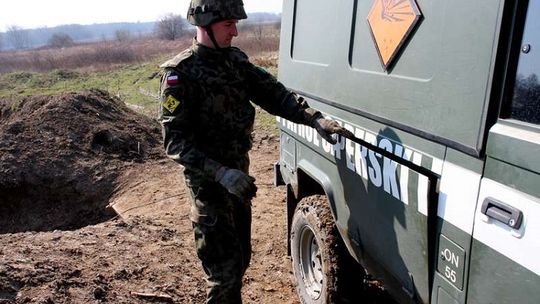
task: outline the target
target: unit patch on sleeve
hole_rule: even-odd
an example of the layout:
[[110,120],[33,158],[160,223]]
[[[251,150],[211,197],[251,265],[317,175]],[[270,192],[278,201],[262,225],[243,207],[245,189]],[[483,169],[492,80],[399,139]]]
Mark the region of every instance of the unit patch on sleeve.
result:
[[171,95],[168,95],[164,102],[163,103],[163,107],[169,111],[169,112],[173,113],[178,106],[180,105],[180,101]]

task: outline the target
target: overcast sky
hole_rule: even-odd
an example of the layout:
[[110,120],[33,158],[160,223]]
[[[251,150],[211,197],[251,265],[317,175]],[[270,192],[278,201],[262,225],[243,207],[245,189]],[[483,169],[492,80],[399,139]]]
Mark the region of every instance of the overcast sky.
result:
[[[172,13],[179,14],[185,17],[190,0],[88,0],[84,1],[70,0],[3,0],[0,5],[0,32],[5,31],[8,25],[16,25],[24,28],[51,27],[63,24],[84,24],[118,22],[154,21],[165,14]],[[280,13],[283,0],[243,0],[247,12],[269,12]]]

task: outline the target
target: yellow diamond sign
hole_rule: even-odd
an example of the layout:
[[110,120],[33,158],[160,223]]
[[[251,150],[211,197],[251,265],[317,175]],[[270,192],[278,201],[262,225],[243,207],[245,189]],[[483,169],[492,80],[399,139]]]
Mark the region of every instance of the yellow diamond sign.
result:
[[373,5],[368,15],[367,20],[370,27],[373,38],[384,69],[387,70],[406,39],[422,16],[415,0],[375,0]]

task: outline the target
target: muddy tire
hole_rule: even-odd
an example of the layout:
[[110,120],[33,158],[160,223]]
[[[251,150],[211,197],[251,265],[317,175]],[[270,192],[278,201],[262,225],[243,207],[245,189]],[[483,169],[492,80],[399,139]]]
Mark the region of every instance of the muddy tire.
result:
[[[357,303],[352,296],[351,283],[354,282],[362,284],[364,273],[360,266],[353,262],[338,234],[326,196],[312,196],[304,199],[297,206],[292,220],[290,240],[293,269],[297,292],[302,303],[307,304],[342,303]],[[352,269],[357,270],[353,277],[351,271]]]

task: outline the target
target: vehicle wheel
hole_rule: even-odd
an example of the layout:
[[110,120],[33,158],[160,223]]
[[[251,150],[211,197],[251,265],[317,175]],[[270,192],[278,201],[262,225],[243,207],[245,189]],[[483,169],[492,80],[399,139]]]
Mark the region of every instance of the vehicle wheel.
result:
[[290,236],[293,271],[296,282],[296,289],[302,303],[307,304],[340,303],[350,303],[350,285],[354,282],[362,282],[365,274],[359,265],[352,268],[361,270],[355,274],[355,278],[351,277],[350,266],[352,260],[338,234],[326,197],[317,195],[305,198],[297,206],[293,217]]

